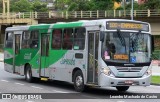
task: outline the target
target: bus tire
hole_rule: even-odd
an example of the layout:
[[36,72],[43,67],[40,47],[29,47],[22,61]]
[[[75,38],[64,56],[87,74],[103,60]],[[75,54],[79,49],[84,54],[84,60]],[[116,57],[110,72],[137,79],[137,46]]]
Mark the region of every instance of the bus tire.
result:
[[119,91],[127,91],[129,88],[129,86],[118,86],[115,88]]
[[32,72],[31,69],[30,65],[27,65],[25,69],[26,69],[25,72],[25,80],[31,83],[32,82],[33,82]]
[[74,80],[74,87],[77,92],[82,92],[84,89],[84,80],[83,75],[81,70],[77,70],[74,74],[74,78],[73,76]]

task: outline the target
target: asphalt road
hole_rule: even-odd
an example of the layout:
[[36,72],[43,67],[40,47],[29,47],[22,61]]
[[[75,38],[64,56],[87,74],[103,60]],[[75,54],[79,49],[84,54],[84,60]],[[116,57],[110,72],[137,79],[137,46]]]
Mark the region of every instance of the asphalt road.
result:
[[30,93],[34,94],[34,93],[38,94],[39,93],[48,93],[47,96],[51,98],[52,96],[58,98],[56,99],[44,99],[40,100],[34,99],[22,99],[24,100],[15,99],[11,100],[7,99],[0,100],[0,102],[65,102],[63,101],[70,102],[94,102],[156,102],[160,101],[160,99],[118,99],[114,99],[114,96],[122,96],[126,95],[130,96],[134,95],[133,96],[139,95],[137,96],[147,95],[143,93],[145,93],[149,94],[150,93],[157,93],[155,96],[159,94],[160,96],[160,86],[154,86],[152,85],[147,87],[139,86],[130,87],[130,89],[126,92],[119,92],[114,88],[92,88],[88,88],[82,93],[75,92],[73,85],[65,82],[51,81],[47,82],[43,81],[38,81],[35,83],[29,83],[24,80],[24,76],[15,75],[4,71],[3,63],[1,61],[0,63],[0,94],[7,93],[20,93],[18,94],[24,93],[28,94]]

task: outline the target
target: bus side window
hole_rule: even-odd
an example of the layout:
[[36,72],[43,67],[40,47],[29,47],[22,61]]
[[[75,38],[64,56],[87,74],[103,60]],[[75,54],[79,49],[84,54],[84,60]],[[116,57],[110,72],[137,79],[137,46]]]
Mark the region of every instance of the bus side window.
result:
[[53,29],[52,36],[52,48],[55,49],[61,49],[62,35],[62,30],[60,29],[55,29],[54,31]]
[[72,49],[73,41],[73,29],[64,29],[63,38],[63,49],[66,49],[69,50],[67,49],[71,50]]
[[30,36],[30,32],[28,31],[24,31],[22,37],[22,48],[29,48]]
[[9,32],[6,34],[6,36],[5,47],[8,48],[13,48],[13,33]]
[[31,31],[30,40],[31,40],[30,43],[30,48],[38,48],[38,35],[39,31]]
[[77,28],[75,29],[74,38],[74,50],[84,50],[85,42],[85,35],[86,31],[85,28]]

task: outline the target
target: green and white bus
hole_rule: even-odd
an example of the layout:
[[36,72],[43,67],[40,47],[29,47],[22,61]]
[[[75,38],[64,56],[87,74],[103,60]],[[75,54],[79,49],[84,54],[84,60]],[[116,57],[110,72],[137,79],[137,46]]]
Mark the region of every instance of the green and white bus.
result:
[[5,37],[4,60],[4,67],[5,71],[16,74],[23,75],[27,81],[31,82],[38,78],[42,80],[54,80],[65,81],[71,83],[73,83],[76,91],[83,91],[85,86],[105,87],[108,86],[112,87],[116,87],[118,91],[126,91],[131,86],[146,86],[150,85],[151,71],[151,52],[152,45],[150,24],[145,22],[131,20],[117,19],[102,19],[98,20],[82,20],[74,22],[61,22],[53,24],[44,24],[10,27],[6,29]]

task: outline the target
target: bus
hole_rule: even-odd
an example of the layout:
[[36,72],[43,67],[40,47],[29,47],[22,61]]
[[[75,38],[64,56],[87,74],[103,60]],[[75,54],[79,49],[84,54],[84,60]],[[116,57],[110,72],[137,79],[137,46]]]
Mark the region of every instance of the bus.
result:
[[5,71],[16,74],[20,75],[25,76],[26,81],[31,82],[35,81],[35,79],[46,80],[44,81],[53,80],[63,81],[67,82],[72,83],[76,91],[80,92],[84,90],[85,86],[100,87],[115,87],[119,91],[127,91],[130,86],[149,86],[151,77],[151,55],[152,49],[151,28],[149,23],[140,21],[121,19],[100,19],[98,20],[83,20],[72,22],[61,22],[50,24],[43,24],[20,26],[10,27],[6,28],[5,34],[4,49],[4,67]]

